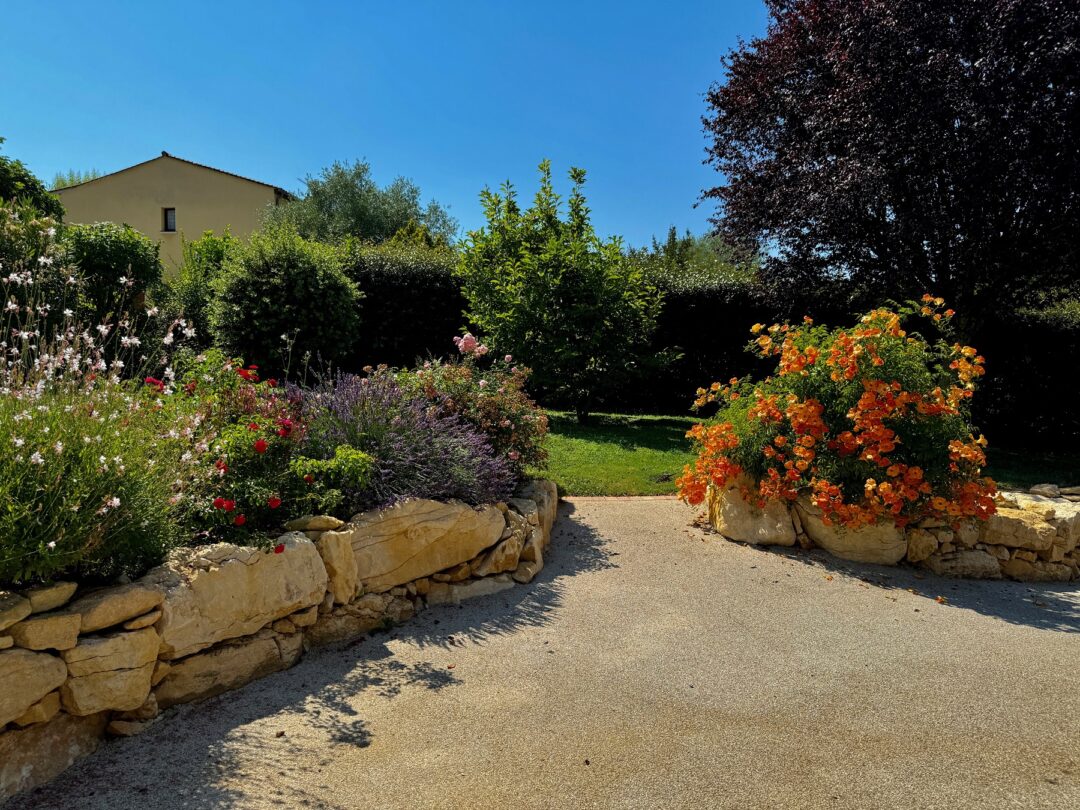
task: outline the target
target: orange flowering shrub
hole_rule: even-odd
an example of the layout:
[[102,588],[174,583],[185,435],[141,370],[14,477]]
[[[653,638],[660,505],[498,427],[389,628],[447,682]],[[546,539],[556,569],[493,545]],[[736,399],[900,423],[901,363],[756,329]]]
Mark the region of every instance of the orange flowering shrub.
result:
[[[712,422],[695,425],[689,432],[699,455],[678,480],[680,498],[694,505],[703,502],[708,486],[724,487],[745,473],[756,485],[742,494],[762,506],[769,499],[793,500],[804,494],[822,510],[824,521],[853,528],[889,519],[899,526],[930,516],[954,524],[965,518],[984,519],[994,512],[995,482],[983,476],[985,438],[973,436],[968,407],[985,362],[974,348],[947,340],[954,311],[945,309],[943,300],[928,295],[897,310],[881,308],[864,315],[853,328],[828,329],[805,317],[802,324],[753,325],[749,349],[763,358],[777,358],[776,373],[760,382],[736,378],[698,390],[697,409],[716,402],[721,408]],[[941,336],[932,341],[904,326],[912,317],[925,317]]]

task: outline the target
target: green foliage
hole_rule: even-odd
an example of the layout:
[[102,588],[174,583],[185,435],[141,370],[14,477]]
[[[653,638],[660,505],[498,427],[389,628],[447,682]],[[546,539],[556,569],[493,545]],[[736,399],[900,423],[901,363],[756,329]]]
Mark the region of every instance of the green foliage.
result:
[[226,229],[219,237],[212,231],[207,231],[197,240],[184,242],[181,265],[176,275],[164,281],[163,288],[155,292],[155,300],[161,302],[173,317],[182,317],[195,329],[196,339],[202,345],[208,345],[210,337],[210,310],[214,292],[214,286],[222,275],[225,262],[230,253],[243,244]]
[[[20,161],[0,155],[0,200],[11,202],[20,201],[34,207],[39,214],[58,220],[62,219],[64,210],[59,198],[49,193],[42,182]],[[0,137],[0,145],[5,140]]]
[[664,292],[698,291],[713,287],[752,283],[758,268],[757,258],[729,245],[717,236],[694,236],[688,231],[679,237],[675,227],[671,226],[664,242],[660,243],[654,238],[650,247],[631,249],[627,253],[630,260],[640,265],[648,277]]
[[64,228],[60,236],[67,264],[76,267],[85,283],[85,293],[91,310],[87,317],[95,322],[116,311],[120,301],[136,300],[161,279],[161,268],[158,245],[130,226],[106,222],[87,225],[71,225]]
[[625,258],[618,240],[602,241],[594,232],[583,192],[585,171],[574,168],[569,173],[573,185],[564,220],[561,215],[559,196],[554,192],[549,161],[540,164],[541,183],[533,207],[522,212],[513,187],[507,183],[499,194],[484,189],[481,197],[488,225],[469,234],[458,265],[471,320],[499,352],[510,352],[532,368],[541,391],[572,405],[582,419],[606,394],[632,382],[647,356],[647,349],[661,303],[661,295],[641,269]]
[[84,171],[70,169],[65,172],[59,172],[55,174],[51,186],[52,190],[57,190],[87,182],[101,177],[102,173],[96,169],[92,169]]
[[432,200],[423,206],[419,186],[401,176],[385,187],[380,187],[372,176],[370,164],[358,160],[351,164],[336,162],[316,176],[305,177],[306,190],[300,199],[269,208],[266,215],[266,225],[290,225],[306,238],[338,243],[350,237],[376,243],[387,241],[404,229],[420,225],[435,243],[449,243],[456,235],[457,223],[442,206]]
[[360,293],[343,271],[343,256],[340,248],[302,238],[292,226],[273,227],[253,234],[248,244],[228,252],[222,275],[214,283],[215,298],[210,307],[211,330],[217,344],[232,356],[240,356],[264,369],[288,369],[295,362],[335,363],[348,357],[356,341],[358,322],[356,307]]
[[290,470],[297,479],[306,483],[311,491],[317,493],[319,512],[333,513],[347,503],[346,492],[364,490],[371,483],[374,467],[374,459],[369,454],[348,445],[340,445],[335,448],[333,458],[315,459],[301,456],[293,459],[290,464]]
[[465,303],[454,271],[456,256],[451,250],[427,247],[396,238],[377,247],[353,242],[348,247],[346,272],[364,294],[358,305],[359,329],[357,347],[359,365],[381,363],[397,367],[411,365],[419,358],[443,353],[451,347],[448,336],[457,332],[463,324]]

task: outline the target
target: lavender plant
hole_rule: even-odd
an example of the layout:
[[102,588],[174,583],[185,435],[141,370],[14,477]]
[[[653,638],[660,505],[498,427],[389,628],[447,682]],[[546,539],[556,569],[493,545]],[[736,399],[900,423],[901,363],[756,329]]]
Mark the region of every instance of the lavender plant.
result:
[[388,504],[410,497],[461,500],[471,504],[491,503],[511,496],[515,474],[505,458],[495,456],[487,437],[456,415],[440,415],[437,408],[420,399],[408,396],[387,369],[380,369],[367,376],[343,375],[322,383],[306,396],[304,404],[308,438],[304,453],[314,458],[331,458],[341,445],[359,449],[373,458],[371,473],[361,488],[344,488],[349,508],[355,510]]

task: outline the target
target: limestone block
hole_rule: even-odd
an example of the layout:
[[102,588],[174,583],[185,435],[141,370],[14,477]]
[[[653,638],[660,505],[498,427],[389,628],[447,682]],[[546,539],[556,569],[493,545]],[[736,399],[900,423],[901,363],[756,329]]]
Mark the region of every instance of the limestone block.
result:
[[78,587],[76,583],[68,582],[55,582],[50,584],[37,586],[29,589],[22,594],[30,601],[32,613],[39,613],[57,609],[65,604],[71,599]]
[[326,595],[327,574],[321,558],[313,543],[301,534],[293,533],[279,538],[279,544],[285,546],[282,553],[224,544],[193,550],[198,555],[187,563],[179,558],[147,575],[164,588],[165,596],[157,629],[161,636],[161,658],[176,659],[205,649],[221,641],[251,635],[271,622],[320,603]]
[[456,604],[468,599],[495,594],[513,587],[514,582],[510,574],[501,574],[463,583],[452,584],[436,583],[442,587],[437,589],[434,584],[428,594],[428,603],[432,605],[445,603]]
[[79,677],[112,670],[135,669],[157,660],[160,641],[158,634],[152,627],[130,632],[121,632],[100,636],[82,637],[78,645],[61,653],[71,677]]
[[359,580],[356,559],[348,536],[342,533],[329,531],[323,533],[315,544],[322,559],[329,578],[329,589],[333,593],[335,604],[346,604],[355,597]]
[[75,646],[78,640],[82,618],[78,613],[59,612],[55,613],[34,614],[11,626],[8,630],[16,645],[30,650],[65,650]]
[[1022,581],[1055,582],[1066,582],[1072,579],[1074,572],[1072,567],[1066,564],[1040,561],[1031,562],[1017,557],[1001,563],[1001,571],[1010,578]]
[[502,513],[495,505],[477,509],[461,503],[445,503],[415,498],[384,509],[365,512],[354,517],[352,523],[340,531],[349,538],[355,556],[359,575],[365,591],[382,592],[422,577],[431,575],[472,559],[498,542],[505,526]]
[[159,608],[148,613],[125,622],[122,627],[126,630],[136,630],[152,626],[162,616],[162,612]]
[[741,477],[722,488],[710,487],[707,498],[710,523],[720,534],[729,539],[753,544],[791,546],[796,542],[795,528],[787,504],[777,500],[767,501],[763,509],[743,498],[739,487],[750,486],[749,478]]
[[981,579],[1000,579],[1002,575],[1001,565],[997,557],[983,550],[961,550],[948,554],[934,554],[925,559],[924,563],[926,567],[934,573],[941,576]]
[[938,545],[937,536],[930,531],[925,529],[916,528],[907,530],[908,545],[906,558],[911,562],[919,562],[926,559],[936,552]]
[[519,583],[526,584],[532,581],[534,577],[538,574],[543,567],[542,559],[538,561],[524,561],[519,564],[512,575],[513,580]]
[[155,664],[151,662],[137,668],[100,671],[89,675],[69,678],[61,687],[61,699],[65,710],[72,715],[85,716],[109,709],[123,711],[136,709],[144,703],[149,694]]
[[29,599],[14,593],[0,591],[0,631],[1,631],[22,620],[31,614],[32,607]]
[[26,727],[51,720],[60,711],[60,693],[55,691],[50,693],[27,709],[23,714],[13,720],[14,724],[20,727]]
[[513,510],[526,519],[529,524],[539,526],[540,522],[539,508],[535,501],[527,498],[519,497],[509,499],[508,504]]
[[482,577],[505,572],[514,571],[518,565],[523,546],[523,539],[519,534],[515,534],[501,542],[486,554],[482,562],[475,572],[475,576]]
[[161,709],[175,705],[205,699],[239,687],[249,682],[286,668],[278,643],[271,632],[224,643],[207,651],[198,653],[172,663],[170,671],[156,688],[154,694]]
[[334,517],[326,515],[321,515],[313,516],[309,515],[291,520],[285,524],[285,529],[290,532],[297,531],[303,532],[308,531],[317,531],[319,532],[338,529],[345,525],[344,521]]
[[837,557],[858,562],[885,564],[894,564],[902,560],[907,551],[907,541],[903,532],[890,522],[881,523],[852,530],[835,525],[826,526],[821,518],[821,512],[805,498],[800,498],[797,505],[801,521],[806,532],[815,544]]
[[303,636],[303,643],[309,648],[313,648],[357,638],[385,625],[386,617],[371,613],[362,614],[336,613],[319,616],[318,622],[307,628]]
[[69,611],[82,614],[82,633],[89,633],[114,626],[152,611],[161,604],[163,597],[160,588],[142,581],[127,585],[105,588],[84,596],[72,603]]
[[521,498],[529,499],[537,505],[544,536],[544,542],[545,548],[550,540],[552,528],[557,517],[558,503],[558,494],[557,487],[554,482],[543,479],[532,479],[522,484],[517,491],[516,495]]
[[[0,801],[22,792],[30,790],[51,780],[79,759],[94,752],[102,739],[107,721],[107,713],[84,717],[77,717],[60,713],[52,721],[0,734]],[[79,800],[73,797],[73,802],[77,804]]]
[[1057,529],[1045,521],[1042,515],[1030,509],[1021,509],[999,506],[997,512],[989,517],[983,526],[981,537],[982,541],[988,544],[1003,545],[1012,548],[1020,548],[1036,551],[1049,549],[1057,533]]

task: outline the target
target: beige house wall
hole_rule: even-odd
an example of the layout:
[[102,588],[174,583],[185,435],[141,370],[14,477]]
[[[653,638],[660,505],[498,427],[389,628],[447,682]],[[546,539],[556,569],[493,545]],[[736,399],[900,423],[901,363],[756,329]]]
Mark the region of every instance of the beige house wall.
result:
[[[88,182],[56,191],[64,206],[66,222],[84,224],[108,221],[127,224],[161,244],[161,258],[166,272],[174,271],[181,261],[182,239],[195,240],[208,230],[220,232],[228,227],[235,236],[245,238],[258,228],[264,208],[282,201],[284,193],[278,188],[166,155]],[[176,232],[164,232],[164,212],[166,208],[175,208]]]

